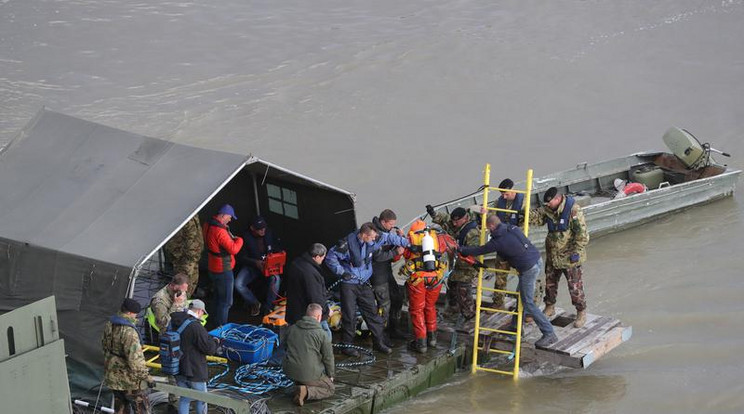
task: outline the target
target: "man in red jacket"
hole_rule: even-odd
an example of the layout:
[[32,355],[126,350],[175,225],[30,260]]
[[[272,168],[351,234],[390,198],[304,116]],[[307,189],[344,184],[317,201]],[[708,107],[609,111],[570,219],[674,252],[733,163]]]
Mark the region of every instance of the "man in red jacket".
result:
[[228,223],[233,219],[237,219],[233,207],[226,203],[220,208],[215,216],[204,224],[205,246],[208,252],[208,273],[213,283],[216,295],[215,300],[215,310],[213,320],[217,327],[227,323],[229,310],[233,302],[233,294],[234,280],[233,269],[235,265],[235,256],[240,250],[243,245],[243,239],[235,236],[229,230]]

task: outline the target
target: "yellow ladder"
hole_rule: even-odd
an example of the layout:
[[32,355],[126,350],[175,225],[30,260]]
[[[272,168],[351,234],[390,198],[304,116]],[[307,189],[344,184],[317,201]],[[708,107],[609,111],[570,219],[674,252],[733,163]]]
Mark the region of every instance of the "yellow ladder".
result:
[[[523,306],[519,292],[489,288],[483,287],[483,270],[502,273],[512,273],[511,270],[480,267],[478,274],[478,280],[476,294],[476,304],[475,325],[473,343],[473,356],[471,372],[475,374],[478,370],[513,376],[514,380],[518,379],[521,347],[522,322]],[[478,352],[495,353],[512,355],[512,352],[495,349],[485,349],[486,340],[483,346],[479,346],[479,338],[481,331],[498,333],[515,336],[515,345],[512,371],[506,371],[478,366]],[[518,213],[517,211],[497,208],[488,206],[489,191],[499,191],[506,190],[525,194],[523,205],[524,211],[524,235],[528,236],[529,226],[529,217],[533,170],[529,169],[527,173],[525,190],[495,188],[490,186],[490,164],[486,164],[484,176],[483,204],[487,211],[501,211],[511,213]],[[484,327],[480,327],[480,315],[481,311],[497,313],[503,313],[517,316],[517,328],[516,332]],[[493,292],[517,296],[517,311],[511,311],[486,307],[482,307],[482,297],[483,291]],[[487,231],[486,224],[487,214],[482,214],[481,222],[480,245],[485,244]],[[483,264],[483,256],[478,256],[479,261]]]

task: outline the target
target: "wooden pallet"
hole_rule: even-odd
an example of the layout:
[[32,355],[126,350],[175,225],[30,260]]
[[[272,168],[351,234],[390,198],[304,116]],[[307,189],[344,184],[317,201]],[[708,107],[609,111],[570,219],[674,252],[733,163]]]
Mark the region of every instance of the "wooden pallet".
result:
[[[538,340],[542,334],[534,323],[524,325],[522,340],[522,361],[546,362],[558,365],[574,368],[587,368],[595,361],[630,338],[632,334],[632,327],[623,325],[620,321],[615,318],[587,313],[587,320],[585,326],[581,328],[574,328],[575,314],[567,314],[562,308],[556,308],[556,314],[550,319],[559,341],[546,348],[536,348],[533,343]],[[487,348],[509,351],[513,350],[513,344],[508,338],[491,332],[482,332],[479,339],[481,345],[485,344]],[[481,327],[506,330],[512,316],[499,313],[481,312]],[[472,337],[475,328],[471,321],[463,330]],[[507,301],[507,307],[514,307],[513,301]]]

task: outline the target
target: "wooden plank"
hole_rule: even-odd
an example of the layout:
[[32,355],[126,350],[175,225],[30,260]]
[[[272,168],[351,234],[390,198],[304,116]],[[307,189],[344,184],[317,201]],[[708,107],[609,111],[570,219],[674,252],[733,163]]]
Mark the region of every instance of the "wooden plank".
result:
[[601,341],[601,339],[605,333],[615,327],[621,325],[619,320],[612,319],[611,321],[603,325],[596,327],[592,330],[591,334],[573,344],[564,351],[570,355],[571,355],[577,352],[583,348],[594,342],[598,340]]
[[632,334],[632,327],[617,326],[613,328],[595,342],[578,352],[576,357],[580,357],[582,367],[586,368],[601,357],[610,351],[629,339]]
[[544,348],[545,349],[568,354],[562,350],[569,347],[577,341],[591,333],[592,328],[602,325],[613,319],[605,316],[599,317],[596,315],[587,314],[587,322],[585,326],[581,328],[574,328],[570,324],[571,328],[557,328],[556,331],[562,332],[567,329],[570,333],[551,346]]

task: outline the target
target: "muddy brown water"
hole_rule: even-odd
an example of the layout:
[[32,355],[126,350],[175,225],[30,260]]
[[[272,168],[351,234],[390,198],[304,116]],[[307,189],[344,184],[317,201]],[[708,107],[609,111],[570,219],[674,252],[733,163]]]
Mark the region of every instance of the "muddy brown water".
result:
[[[176,2],[0,0],[0,142],[7,142],[41,106],[130,131],[189,144],[255,155],[356,193],[360,222],[389,206],[404,220],[423,212],[424,205],[446,200],[479,187],[483,165],[490,161],[495,176],[519,178],[531,167],[537,176],[579,164],[662,147],[661,135],[671,124],[682,127],[734,156],[726,162],[739,168],[744,164],[744,4],[741,0],[577,1],[554,2],[430,1],[268,1]],[[744,412],[744,359],[742,352],[744,305],[742,195],[732,198],[683,212],[625,232],[592,240],[585,272],[587,299],[591,312],[615,316],[634,327],[633,339],[585,370],[514,382],[491,375],[458,375],[454,381],[391,410],[395,412],[630,412]],[[560,305],[569,306],[565,287],[561,288]]]

